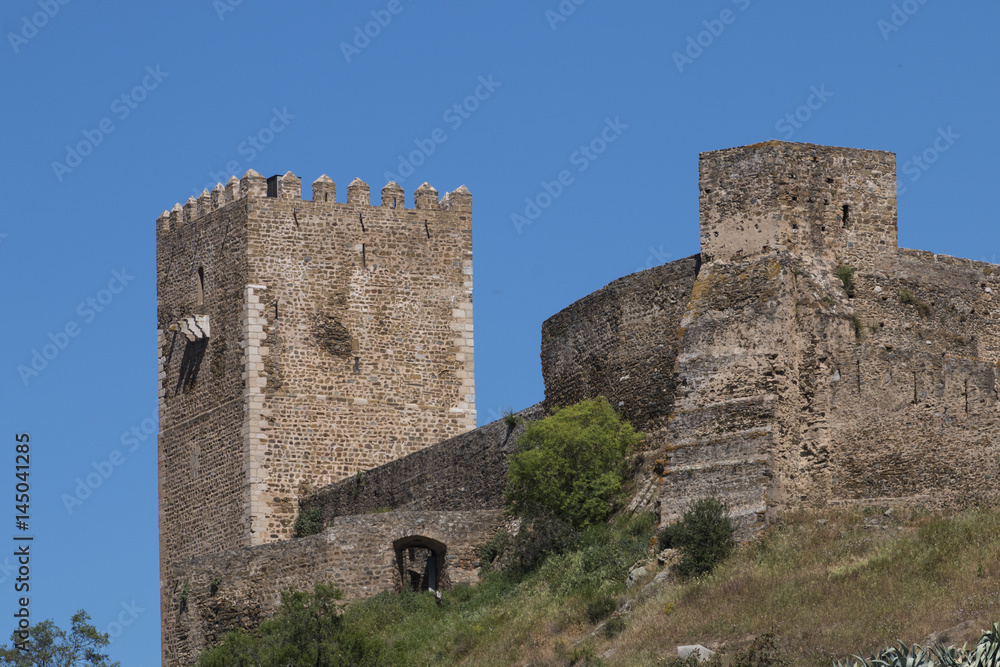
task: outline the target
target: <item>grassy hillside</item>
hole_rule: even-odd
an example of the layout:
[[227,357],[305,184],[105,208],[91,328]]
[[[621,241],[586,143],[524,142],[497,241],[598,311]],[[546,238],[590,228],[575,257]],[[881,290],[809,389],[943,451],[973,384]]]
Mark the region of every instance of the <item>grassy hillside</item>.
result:
[[[944,643],[974,642],[1000,615],[1000,511],[974,509],[949,517],[903,509],[847,509],[834,511],[804,511],[787,517],[754,544],[744,545],[711,575],[663,584],[641,596],[640,591],[659,572],[654,560],[645,579],[626,591],[624,580],[630,568],[647,553],[652,523],[643,517],[589,530],[576,550],[547,558],[539,568],[520,579],[493,571],[475,588],[461,587],[445,592],[441,606],[428,594],[384,595],[347,606],[344,621],[384,640],[398,664],[419,665],[662,665],[675,656],[677,645],[699,643],[720,651],[728,663],[760,633],[774,633],[780,653],[793,665],[831,665],[833,660],[874,650],[891,641],[924,642],[932,632]],[[629,602],[631,608],[594,633],[610,612]]]

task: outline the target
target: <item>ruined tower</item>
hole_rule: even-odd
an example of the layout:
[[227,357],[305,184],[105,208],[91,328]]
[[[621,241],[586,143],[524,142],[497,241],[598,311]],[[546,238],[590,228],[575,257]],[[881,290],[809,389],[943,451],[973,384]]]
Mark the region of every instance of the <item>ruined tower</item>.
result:
[[252,171],[163,214],[157,222],[159,389],[160,420],[159,469],[161,563],[279,540],[291,536],[299,498],[310,490],[356,474],[476,427],[473,367],[471,198],[464,186],[440,199],[427,183],[416,190],[414,208],[405,208],[403,189],[391,182],[382,190],[381,205],[371,205],[369,186],[357,179],[347,187],[347,202],[337,203],[335,183],[324,175],[313,184],[312,200],[302,200],[300,179],[290,173],[266,179]]

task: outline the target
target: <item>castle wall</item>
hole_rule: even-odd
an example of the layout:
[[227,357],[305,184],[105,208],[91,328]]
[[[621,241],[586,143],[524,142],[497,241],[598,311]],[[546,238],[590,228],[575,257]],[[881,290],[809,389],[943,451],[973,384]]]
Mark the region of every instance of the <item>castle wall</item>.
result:
[[462,189],[439,204],[437,193],[426,185],[417,194],[418,209],[405,209],[403,190],[386,188],[381,206],[370,206],[367,186],[358,181],[348,187],[348,203],[300,200],[298,180],[289,173],[277,180],[278,197],[251,199],[248,205],[248,282],[266,289],[260,303],[267,348],[255,370],[263,385],[259,435],[250,456],[259,469],[250,489],[256,541],[289,538],[300,498],[310,491],[383,464],[474,428],[476,421],[473,373],[471,199]]
[[699,259],[694,256],[623,277],[567,307],[544,322],[542,328],[542,369],[545,385],[547,408],[571,405],[581,400],[603,395],[639,430],[654,431],[661,427],[670,413],[675,389],[673,368],[677,352],[677,331],[698,271]]
[[290,588],[311,591],[316,583],[331,584],[340,589],[348,600],[401,589],[402,579],[395,546],[414,536],[445,546],[441,580],[446,596],[449,586],[476,581],[479,563],[476,548],[490,539],[503,520],[503,511],[471,511],[463,512],[395,512],[336,518],[331,527],[319,535],[226,552],[172,564],[164,573],[161,585],[163,612],[165,665],[192,665],[201,651],[218,643],[229,629],[254,629],[277,609],[281,592]]
[[455,511],[503,509],[503,494],[507,480],[508,458],[516,449],[516,441],[529,423],[545,417],[545,409],[539,404],[516,413],[519,424],[511,430],[501,419],[319,490],[300,501],[301,511],[319,507],[322,512],[324,525],[331,525],[336,517],[389,510]]
[[[165,561],[242,546],[249,543],[248,520],[241,481],[247,464],[240,437],[243,412],[242,352],[240,345],[242,334],[246,210],[242,203],[236,201],[196,221],[186,221],[180,208],[162,220],[157,233],[159,349],[160,367],[159,491],[161,555]],[[215,334],[207,340],[189,341],[176,325],[183,317],[207,314]],[[199,267],[207,277],[202,305],[198,305]]]

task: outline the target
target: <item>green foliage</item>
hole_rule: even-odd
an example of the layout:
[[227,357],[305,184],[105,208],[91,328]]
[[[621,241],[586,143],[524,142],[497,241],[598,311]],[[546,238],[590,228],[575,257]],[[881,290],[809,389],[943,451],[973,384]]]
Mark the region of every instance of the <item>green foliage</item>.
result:
[[511,546],[511,556],[505,571],[510,575],[519,578],[534,570],[550,555],[564,553],[577,545],[579,534],[568,522],[552,515],[542,515],[523,522],[521,528],[513,539]]
[[714,498],[703,498],[693,503],[685,512],[681,520],[665,527],[657,536],[661,549],[672,548],[682,549],[682,558],[676,567],[679,575],[687,577],[695,576],[709,572],[720,562],[727,558],[735,548],[735,527],[729,517],[725,507],[720,501]]
[[848,265],[841,265],[837,267],[837,274],[841,281],[848,296],[852,298],[855,296],[855,285],[854,278],[856,271],[855,267]]
[[602,633],[606,638],[611,639],[615,637],[625,630],[625,622],[623,618],[619,617],[613,617],[606,622],[602,629]]
[[477,554],[481,564],[482,572],[485,573],[492,570],[494,562],[504,554],[510,544],[511,540],[510,534],[505,530],[500,530],[486,543],[479,547]]
[[855,315],[852,319],[852,323],[854,331],[856,338],[861,338],[863,327],[861,320]]
[[281,602],[273,618],[262,622],[256,633],[234,632],[227,634],[221,645],[202,653],[197,664],[201,667],[256,667],[260,665],[291,667],[377,666],[386,664],[384,646],[355,627],[345,624],[338,603],[342,596],[339,591],[328,585],[317,585],[312,593],[289,591],[283,593]]
[[502,419],[508,430],[511,431],[517,426],[520,420],[512,408],[508,408],[503,411]]
[[531,423],[517,441],[517,451],[511,456],[505,497],[507,508],[516,515],[529,518],[552,514],[577,529],[605,521],[611,511],[612,503],[621,497],[628,469],[626,456],[641,441],[643,434],[636,431],[614,411],[605,398],[600,397],[561,409],[545,419]]
[[110,644],[109,635],[100,632],[91,624],[89,615],[81,609],[71,619],[71,629],[68,635],[50,620],[46,620],[28,628],[30,639],[27,650],[21,650],[17,645],[21,640],[16,633],[12,633],[10,648],[5,644],[0,647],[0,666],[7,667],[117,667],[121,664],[108,662],[108,656],[100,651]]
[[598,597],[587,604],[586,609],[587,616],[591,622],[596,623],[608,617],[617,610],[617,604],[614,598],[606,594]]
[[222,581],[220,577],[214,577],[210,583],[210,595],[214,596],[218,591],[221,585]]
[[737,653],[731,663],[731,667],[785,667],[790,663],[778,649],[775,637],[772,633],[766,633],[756,636],[749,647]]
[[926,318],[932,314],[931,308],[927,303],[917,299],[909,289],[901,288],[898,293],[900,303],[913,305],[917,309],[919,316]]
[[925,648],[919,645],[908,646],[899,640],[895,645],[886,647],[876,654],[865,657],[858,655],[853,656],[855,661],[847,660],[834,662],[835,667],[995,667],[1000,666],[1000,625],[994,623],[992,627],[984,632],[976,645],[972,648],[938,645]]
[[293,525],[294,537],[303,537],[320,533],[324,527],[322,517],[322,510],[318,507],[312,507],[300,512]]

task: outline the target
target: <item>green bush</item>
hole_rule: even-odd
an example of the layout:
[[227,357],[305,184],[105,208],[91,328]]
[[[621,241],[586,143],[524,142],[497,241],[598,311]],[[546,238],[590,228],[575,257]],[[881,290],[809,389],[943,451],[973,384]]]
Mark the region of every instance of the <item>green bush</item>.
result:
[[617,604],[614,598],[609,595],[602,595],[588,603],[586,609],[587,616],[591,622],[596,623],[606,618],[616,611]]
[[339,608],[340,592],[330,586],[317,585],[312,593],[289,591],[282,594],[281,602],[273,618],[263,621],[256,633],[232,632],[226,635],[222,644],[201,654],[197,664],[201,667],[225,667],[266,665],[299,666],[374,666],[387,664],[385,646],[356,627],[344,623]]
[[775,637],[772,633],[765,633],[756,637],[748,648],[737,653],[732,660],[731,667],[785,667],[790,663],[778,649]]
[[709,572],[720,562],[729,556],[735,548],[735,527],[730,519],[723,503],[714,498],[703,498],[693,503],[684,514],[681,520],[665,527],[657,536],[661,549],[670,548],[680,549],[682,553],[681,561],[676,566],[678,574],[686,577],[695,576]]
[[299,513],[293,525],[294,537],[303,537],[320,533],[323,529],[322,513],[321,509],[317,507],[313,507]]
[[563,553],[575,547],[578,541],[578,532],[567,522],[552,515],[542,515],[523,523],[518,533],[513,539],[511,559],[506,571],[514,577],[522,577],[537,568],[549,555]]
[[628,472],[627,455],[641,441],[643,434],[636,431],[614,411],[605,398],[597,397],[559,410],[547,418],[531,423],[518,439],[516,452],[511,455],[505,499],[508,510],[519,516],[530,518],[551,514],[577,528],[605,521],[610,513],[613,502],[620,499]]

